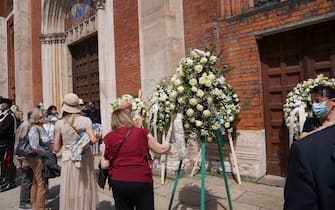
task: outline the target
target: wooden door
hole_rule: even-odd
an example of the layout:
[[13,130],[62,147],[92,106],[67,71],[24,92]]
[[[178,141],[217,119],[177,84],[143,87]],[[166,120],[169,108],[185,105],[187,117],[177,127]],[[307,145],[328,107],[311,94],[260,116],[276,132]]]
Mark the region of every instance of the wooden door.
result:
[[265,37],[259,41],[259,47],[262,67],[265,122],[266,144],[267,174],[273,175],[286,176],[287,165],[289,153],[288,142],[288,131],[283,116],[283,105],[285,102],[287,94],[299,83],[308,78],[315,78],[317,74],[323,73],[324,75],[334,77],[335,69],[335,39],[331,38],[335,31],[335,21],[325,23],[311,26]]
[[98,55],[98,42],[96,34],[95,36],[89,38],[71,47],[72,60],[73,80],[73,92],[75,93],[86,102],[90,100],[96,103],[96,107],[100,105],[99,89],[99,78]]

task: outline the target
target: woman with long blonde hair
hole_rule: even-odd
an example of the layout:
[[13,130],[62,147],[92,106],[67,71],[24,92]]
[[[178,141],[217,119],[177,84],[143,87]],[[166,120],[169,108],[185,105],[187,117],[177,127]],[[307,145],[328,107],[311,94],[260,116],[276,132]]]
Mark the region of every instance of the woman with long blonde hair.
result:
[[110,185],[112,188],[115,205],[116,210],[133,210],[135,206],[137,210],[154,210],[153,178],[150,163],[151,159],[148,152],[149,148],[150,149],[157,153],[162,154],[169,153],[171,146],[169,143],[165,144],[161,144],[156,141],[150,133],[148,129],[137,127],[126,111],[121,109],[113,111],[112,118],[112,131],[105,136],[103,140],[105,147],[103,154],[104,159],[109,160],[110,165],[109,174]]

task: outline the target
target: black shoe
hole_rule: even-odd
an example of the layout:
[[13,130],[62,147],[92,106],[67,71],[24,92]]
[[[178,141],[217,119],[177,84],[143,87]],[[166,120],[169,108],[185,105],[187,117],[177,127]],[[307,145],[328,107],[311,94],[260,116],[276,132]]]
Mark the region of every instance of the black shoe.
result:
[[0,183],[4,182],[6,179],[5,177],[0,177]]
[[6,179],[6,181],[0,184],[0,189],[5,187],[5,186],[9,184],[9,183]]
[[16,187],[16,184],[14,183],[8,183],[8,184],[3,186],[3,187],[0,188],[0,192],[2,192],[12,189]]
[[5,178],[1,178],[0,181],[0,186],[5,184],[7,181],[7,179]]

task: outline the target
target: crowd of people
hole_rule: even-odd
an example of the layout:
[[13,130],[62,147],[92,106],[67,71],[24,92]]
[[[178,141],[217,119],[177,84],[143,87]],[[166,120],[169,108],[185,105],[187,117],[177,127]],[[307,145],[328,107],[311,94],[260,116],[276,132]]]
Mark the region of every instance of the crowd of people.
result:
[[[94,166],[94,155],[99,154],[99,150],[94,145],[99,144],[99,138],[104,144],[101,156],[101,168],[108,170],[108,183],[112,190],[116,210],[154,210],[153,176],[151,169],[151,158],[149,150],[159,154],[167,154],[171,148],[171,143],[160,144],[154,139],[149,130],[134,122],[132,118],[132,103],[125,102],[116,110],[112,114],[110,131],[103,137],[101,133],[100,118],[100,112],[92,101],[84,105],[82,100],[74,93],[70,93],[64,96],[60,115],[57,111],[57,107],[52,105],[46,110],[39,106],[27,113],[27,119],[22,121],[22,113],[15,104],[13,109],[13,100],[0,97],[0,161],[1,165],[0,182],[0,193],[16,187],[15,179],[17,167],[21,169],[20,209],[46,210],[45,199],[48,186],[48,179],[60,175],[60,194],[59,205],[61,210],[95,210],[97,205],[97,184]],[[313,113],[313,118],[306,119],[300,140],[293,143],[288,164],[288,172],[284,192],[284,209],[333,209],[335,205],[335,187],[333,177],[335,177],[335,114],[335,88],[320,85],[311,89],[311,106]],[[16,148],[23,139],[28,140],[31,151],[28,155],[22,156],[15,155]],[[47,168],[49,159],[56,159],[61,152],[61,173],[54,168]],[[49,170],[56,170],[56,175],[50,176],[44,173]]]
[[[130,209],[147,210],[154,209],[153,180],[151,169],[151,157],[148,149],[161,154],[170,152],[171,144],[160,144],[154,139],[149,130],[134,122],[131,117],[131,104],[126,102],[121,105],[120,109],[113,112],[111,130],[106,136],[102,138],[100,111],[92,100],[85,103],[75,93],[70,93],[64,96],[60,114],[56,106],[52,105],[45,110],[39,105],[27,113],[26,119],[23,119],[23,114],[11,99],[0,97],[0,162],[1,166],[0,181],[0,192],[6,191],[16,187],[16,171],[20,170],[21,175],[19,209],[46,210],[46,195],[48,188],[48,178],[60,176],[60,192],[59,207],[63,210],[72,210],[76,209],[87,210],[95,210],[97,205],[97,184],[94,166],[94,155],[100,154],[99,144],[103,142],[105,146],[101,156],[101,161],[108,163],[106,168],[109,172],[109,184],[112,189],[116,209]],[[29,146],[29,153],[25,155],[18,155],[17,149],[22,141],[27,141]],[[56,167],[57,163],[58,156],[61,162],[61,169]],[[132,193],[125,191],[125,187],[132,190]],[[52,163],[49,169],[50,161],[56,161]]]

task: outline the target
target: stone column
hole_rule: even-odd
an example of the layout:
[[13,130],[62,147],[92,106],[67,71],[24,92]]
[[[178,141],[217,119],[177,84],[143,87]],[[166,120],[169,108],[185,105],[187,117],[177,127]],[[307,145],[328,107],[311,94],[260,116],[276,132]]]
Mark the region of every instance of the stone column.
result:
[[52,34],[41,34],[42,52],[42,66],[43,88],[43,101],[45,108],[51,105],[55,105],[60,108],[63,95],[70,91],[69,85],[71,78],[68,72],[65,59],[66,52],[65,39],[66,38],[65,33],[56,33]]
[[141,86],[143,90],[143,95],[146,99],[152,92],[152,87],[161,79],[170,77],[175,71],[180,59],[185,56],[184,35],[183,12],[183,0],[145,0],[147,1],[138,0],[139,13],[139,29],[140,45],[141,67]]
[[19,1],[17,0],[13,2],[14,8],[13,7],[14,17],[14,50],[15,58],[14,62],[15,70],[15,86],[16,102],[20,107],[21,110],[25,113],[33,108],[33,89],[34,81],[32,81],[33,76],[32,61],[32,55],[31,48],[32,50],[31,23],[31,1]]
[[98,24],[98,34],[99,74],[100,98],[100,103],[102,120],[103,132],[104,134],[111,130],[111,108],[110,104],[116,97],[116,88],[115,65],[115,55],[114,32],[114,20],[113,5],[113,1],[96,0]]
[[8,91],[8,72],[7,53],[7,22],[6,18],[0,17],[0,62],[0,96],[7,97]]

